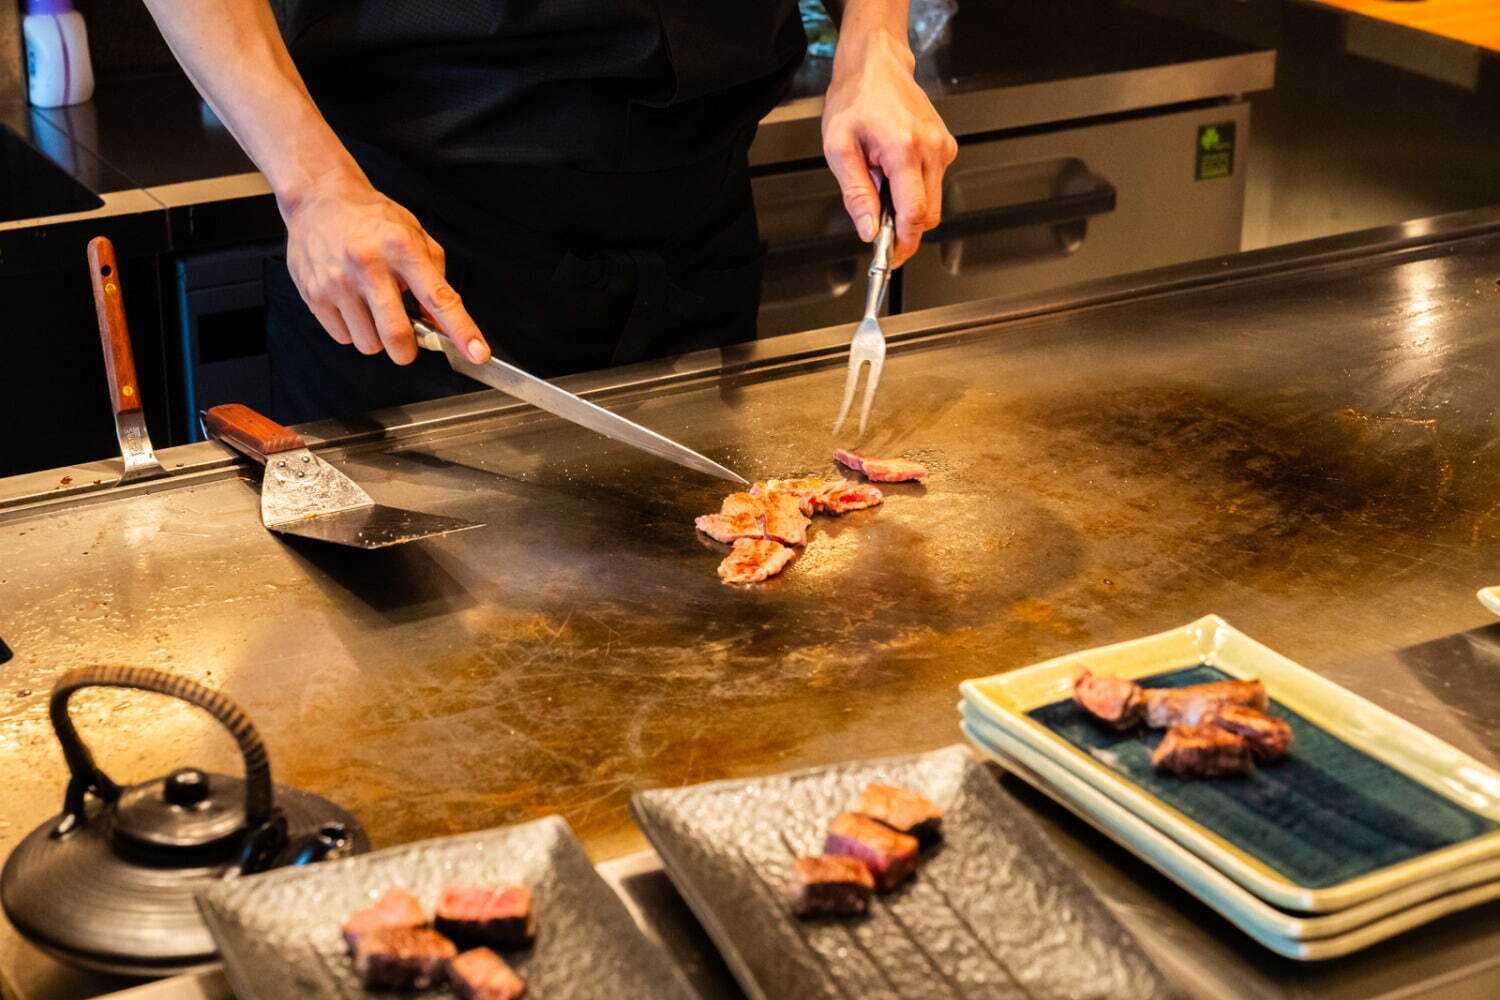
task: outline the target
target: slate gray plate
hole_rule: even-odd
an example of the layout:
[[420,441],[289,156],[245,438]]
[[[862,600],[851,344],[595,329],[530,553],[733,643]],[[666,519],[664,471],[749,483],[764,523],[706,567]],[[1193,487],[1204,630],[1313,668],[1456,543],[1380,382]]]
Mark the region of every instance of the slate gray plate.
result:
[[[595,1000],[608,996],[690,999],[694,996],[665,955],[645,939],[620,900],[600,878],[565,821],[555,816],[521,825],[417,843],[299,869],[282,869],[224,883],[197,895],[198,906],[219,948],[231,984],[239,1000],[365,1000],[392,994],[366,992],[353,972],[338,929],[347,914],[371,903],[388,888],[401,887],[412,892],[430,909],[443,885],[461,883],[525,885],[532,890],[540,929],[534,947],[505,956],[528,983],[528,997],[544,1000]],[[406,996],[448,997],[446,989]]]
[[[641,792],[631,808],[674,882],[718,946],[746,993],[755,1000],[983,997],[987,1000],[1138,1000],[1177,996],[1131,935],[1045,839],[1023,807],[1016,805],[966,747],[956,746],[923,755],[838,765],[774,777]],[[945,811],[943,844],[925,854],[914,880],[877,900],[866,917],[801,921],[791,913],[781,893],[796,855],[819,853],[827,825],[872,780],[908,787],[930,797]]]

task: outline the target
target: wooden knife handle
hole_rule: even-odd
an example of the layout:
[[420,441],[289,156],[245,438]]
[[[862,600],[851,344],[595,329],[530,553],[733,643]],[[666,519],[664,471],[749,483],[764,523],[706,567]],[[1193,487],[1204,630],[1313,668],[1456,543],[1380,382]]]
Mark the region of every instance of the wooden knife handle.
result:
[[209,409],[204,415],[205,426],[212,435],[257,459],[306,447],[304,439],[294,431],[241,404],[223,404]]
[[129,332],[124,309],[119,271],[113,244],[107,237],[99,236],[89,242],[87,249],[94,299],[113,410],[116,415],[141,410],[140,395]]

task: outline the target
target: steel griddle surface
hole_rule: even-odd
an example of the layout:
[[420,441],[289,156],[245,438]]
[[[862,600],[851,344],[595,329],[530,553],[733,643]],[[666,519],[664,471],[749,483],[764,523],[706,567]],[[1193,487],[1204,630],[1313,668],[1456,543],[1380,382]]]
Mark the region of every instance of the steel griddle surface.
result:
[[[1489,622],[1472,593],[1500,573],[1500,441],[1493,400],[1500,361],[1500,233],[1424,249],[985,326],[892,348],[868,450],[922,459],[933,469],[927,486],[891,486],[883,509],[817,521],[806,554],[780,579],[752,590],[722,586],[713,572],[724,549],[693,534],[693,516],[715,509],[726,488],[544,416],[506,414],[344,455],[340,464],[379,501],[487,523],[460,535],[373,553],[286,542],[260,528],[253,487],[231,478],[0,521],[0,629],[17,652],[0,693],[1,851],[58,808],[65,770],[46,721],[45,691],[63,669],[105,661],[167,666],[225,688],[263,728],[277,779],[332,797],[359,815],[378,847],[562,812],[600,858],[640,846],[625,809],[632,790],[937,747],[956,740],[956,682],[1080,648],[1143,634],[1213,612],[1315,670]],[[844,374],[839,359],[618,398],[607,404],[752,476],[833,472],[827,428]],[[232,750],[203,719],[148,695],[76,698],[84,734],[111,772],[136,781],[186,763],[233,768]],[[1454,725],[1440,735],[1487,759],[1499,749],[1433,686],[1416,697]]]

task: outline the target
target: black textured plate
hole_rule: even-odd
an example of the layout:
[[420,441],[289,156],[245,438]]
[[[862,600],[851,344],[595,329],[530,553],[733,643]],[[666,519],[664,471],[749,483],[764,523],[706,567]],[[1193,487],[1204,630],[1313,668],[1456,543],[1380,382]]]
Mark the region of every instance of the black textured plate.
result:
[[[540,929],[534,947],[505,956],[528,983],[528,996],[543,1000],[596,1000],[603,997],[644,997],[689,1000],[693,995],[664,954],[645,939],[619,899],[600,878],[566,823],[555,816],[522,825],[417,843],[300,869],[283,869],[228,882],[198,895],[198,905],[217,943],[238,1000],[360,1000],[391,995],[366,991],[353,973],[339,930],[348,913],[370,904],[389,887],[411,890],[430,909],[443,885],[452,883],[519,884],[532,889]],[[406,997],[449,997],[451,993],[441,989]]]
[[[1015,804],[963,745],[922,755],[851,763],[779,776],[641,793],[632,802],[633,813],[662,858],[666,870],[717,944],[747,994],[755,1000],[817,998],[984,998],[988,1000],[1139,1000],[1177,996],[1131,935],[1044,838],[1022,806]],[[943,844],[925,854],[915,879],[877,900],[865,918],[798,920],[781,895],[795,856],[819,853],[827,825],[872,780],[908,787],[934,800],[945,811]]]

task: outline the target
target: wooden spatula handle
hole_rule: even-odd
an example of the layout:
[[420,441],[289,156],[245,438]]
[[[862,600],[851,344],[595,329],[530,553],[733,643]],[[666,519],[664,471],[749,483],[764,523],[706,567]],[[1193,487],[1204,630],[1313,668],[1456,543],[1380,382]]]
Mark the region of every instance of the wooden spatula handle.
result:
[[242,404],[223,404],[209,409],[203,417],[208,432],[229,444],[256,457],[264,457],[305,447],[305,442],[297,433]]
[[89,242],[87,249],[94,298],[113,410],[116,415],[141,410],[139,388],[123,301],[118,266],[112,241],[100,235]]

